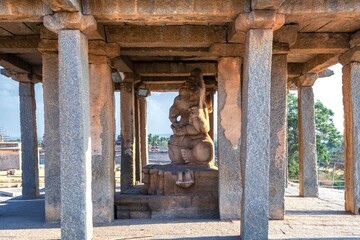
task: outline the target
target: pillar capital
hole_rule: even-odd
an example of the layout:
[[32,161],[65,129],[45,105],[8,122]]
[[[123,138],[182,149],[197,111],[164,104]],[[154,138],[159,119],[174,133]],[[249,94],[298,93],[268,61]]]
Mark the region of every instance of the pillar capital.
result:
[[55,33],[57,33],[61,30],[79,30],[82,32],[87,33],[92,32],[97,30],[97,23],[93,15],[83,15],[82,13],[78,12],[58,12],[53,15],[48,15],[44,17],[44,21],[43,22],[45,27],[51,31]]
[[285,21],[285,15],[283,14],[279,14],[274,10],[255,10],[249,13],[243,13],[239,14],[239,15],[235,21],[235,30],[245,32],[249,30],[250,29],[255,29],[259,28],[264,29],[271,29],[276,30],[280,28],[284,25]]
[[360,62],[360,46],[357,46],[352,48],[343,54],[339,56],[339,62],[344,66],[350,63],[351,62]]
[[306,73],[308,74],[304,74],[294,79],[294,82],[297,87],[309,87],[313,86],[313,85],[318,78],[318,74],[312,73]]

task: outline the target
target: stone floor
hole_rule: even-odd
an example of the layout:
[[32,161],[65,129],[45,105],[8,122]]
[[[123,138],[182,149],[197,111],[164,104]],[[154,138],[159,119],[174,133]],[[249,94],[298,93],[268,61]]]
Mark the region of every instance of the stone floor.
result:
[[[269,234],[269,239],[360,239],[360,216],[354,216],[343,211],[343,201],[344,191],[338,190],[320,189],[320,198],[303,198],[297,197],[297,189],[293,187],[286,189],[286,216],[284,221],[270,221]],[[171,221],[147,220],[117,220],[110,225],[102,226],[96,226],[94,229],[94,239],[107,239],[111,240],[132,239],[239,239],[240,229],[240,221],[230,221],[222,222],[214,220],[198,220],[194,221],[186,220]],[[26,201],[16,198],[0,197],[0,240],[7,239],[60,239],[60,230],[58,224],[44,224],[44,199]]]

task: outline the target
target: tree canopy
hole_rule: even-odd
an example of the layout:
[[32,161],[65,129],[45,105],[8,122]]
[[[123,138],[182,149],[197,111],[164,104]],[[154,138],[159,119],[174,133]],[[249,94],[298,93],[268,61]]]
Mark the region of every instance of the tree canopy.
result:
[[[335,162],[343,161],[343,137],[336,128],[333,121],[334,112],[319,101],[316,101],[315,106],[316,141],[317,149],[317,161],[320,166],[326,167]],[[299,173],[299,162],[298,139],[298,104],[297,97],[293,94],[288,94],[288,112],[287,116],[288,124],[288,171],[290,179],[298,179]]]

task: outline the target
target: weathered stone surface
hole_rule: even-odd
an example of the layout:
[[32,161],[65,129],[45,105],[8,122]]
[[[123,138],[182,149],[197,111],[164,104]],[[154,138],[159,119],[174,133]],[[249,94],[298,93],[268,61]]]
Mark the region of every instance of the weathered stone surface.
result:
[[360,87],[358,79],[360,78],[360,63],[356,62],[353,62],[343,67],[343,92],[344,114],[344,144],[345,166],[345,209],[355,214],[360,214],[360,188],[359,184],[360,180],[359,157],[360,152],[359,149],[359,125],[360,113],[358,109],[360,105],[359,101],[360,97]]
[[45,4],[40,1],[19,0],[15,2],[12,0],[4,0],[0,2],[0,22],[6,21],[23,22],[41,22],[43,17],[48,14],[51,14],[52,12]]
[[251,8],[252,10],[259,9],[278,9],[284,1],[285,0],[252,0],[251,3]]
[[38,151],[37,143],[36,120],[36,104],[34,88],[34,83],[19,83],[20,109],[20,123],[21,131],[22,153],[22,195],[23,199],[30,199],[37,198],[39,194]]
[[37,50],[38,43],[39,39],[39,35],[33,35],[29,36],[16,36],[0,37],[0,48],[2,52],[11,53],[15,54],[16,53],[27,53],[36,52]]
[[302,74],[303,64],[295,63],[288,63],[287,70],[288,68],[288,77],[291,78],[300,76]]
[[114,155],[115,150],[114,147],[115,123],[114,108],[114,88],[111,75],[111,70],[108,64],[106,62],[101,64],[89,64],[90,88],[91,99],[90,102],[91,126],[92,167],[92,190],[93,212],[93,221],[96,223],[108,223],[113,221],[114,217],[114,192],[115,188]]
[[284,43],[288,43],[290,47],[295,44],[295,43],[297,39],[299,27],[297,24],[286,24],[288,25],[284,25],[279,29],[275,31],[274,32],[273,41],[275,42]]
[[300,76],[294,79],[295,83],[299,88],[301,86],[306,87],[312,87],[317,79],[318,79],[318,74],[313,73],[309,73]]
[[0,135],[0,171],[7,171],[11,169],[17,170],[21,170],[21,143],[15,142],[3,142],[2,139],[3,135]]
[[360,11],[360,7],[357,3],[357,1],[334,1],[336,2],[325,0],[293,0],[291,1],[285,1],[279,9],[279,12],[286,14],[296,13],[299,14],[310,14],[331,13],[350,13]]
[[325,54],[329,53],[330,54],[338,54],[346,52],[350,46],[349,42],[350,38],[350,35],[345,33],[299,33],[296,41],[294,45],[290,49],[290,54]]
[[177,26],[133,26],[107,25],[105,29],[108,42],[113,42],[118,43],[122,47],[209,47],[213,42],[224,43],[226,42],[226,29],[221,26],[191,26],[187,25]]
[[300,189],[300,196],[307,197],[318,197],[317,166],[316,150],[315,129],[315,121],[314,98],[313,91],[311,86],[308,87],[298,87],[298,107],[299,149],[299,169],[300,175],[299,179]]
[[59,32],[59,95],[60,117],[60,138],[61,180],[61,235],[62,239],[92,239],[92,211],[91,188],[91,145],[90,122],[89,83],[88,60],[88,45],[86,37],[78,30],[63,30]]
[[259,28],[270,29],[276,30],[283,26],[285,22],[285,15],[281,14],[277,14],[275,10],[253,10],[252,12],[248,13],[243,13],[239,14],[239,15],[235,21],[235,27],[236,31],[245,32],[251,29]]
[[241,222],[241,235],[242,239],[267,239],[268,235],[269,179],[270,149],[270,96],[271,74],[272,46],[273,29],[250,29],[247,33],[244,62],[244,75],[242,95],[242,110],[241,155],[243,191],[242,195]]
[[270,126],[270,159],[269,182],[269,218],[281,220],[284,219],[285,209],[285,182],[287,158],[286,146],[287,132],[287,55],[273,55],[272,61],[271,84],[271,91],[270,95],[271,99]]
[[360,46],[352,48],[343,54],[339,56],[339,62],[344,66],[350,63],[351,62],[359,62],[360,60]]
[[351,48],[353,48],[360,45],[360,31],[359,31],[355,32],[355,33],[351,35],[350,40],[350,44]]
[[338,63],[338,55],[330,54],[320,54],[305,63],[304,64],[303,69],[303,73],[319,73],[334,65]]
[[220,220],[236,219],[240,219],[241,213],[241,197],[242,191],[240,171],[240,153],[241,131],[241,58],[221,58],[218,64],[218,136],[218,148],[219,170],[219,202]]
[[52,10],[55,11],[65,11],[72,12],[81,11],[81,5],[80,0],[40,0],[44,3]]
[[58,53],[42,53],[43,71],[43,86],[44,108],[45,131],[44,140],[45,158],[46,156],[45,167],[45,185],[46,189],[45,200],[45,218],[46,222],[60,221],[61,209],[61,195],[60,188],[61,184],[60,175],[60,149],[59,138],[60,134],[59,129],[59,76]]
[[134,90],[133,83],[124,83],[120,93],[121,113],[121,169],[121,191],[124,191],[132,187],[135,183],[135,133],[134,98]]
[[139,1],[135,0],[119,1],[106,0],[100,1],[95,1],[88,0],[82,1],[83,5],[83,13],[93,15],[101,22],[125,22],[127,21],[135,23],[144,21],[144,17],[146,17],[146,21],[152,24],[163,24],[164,22],[171,23],[186,22],[190,24],[197,23],[205,23],[210,22],[227,23],[233,21],[236,16],[239,12],[247,12],[251,10],[248,2],[241,0],[225,1],[209,0],[205,1],[189,0],[167,1]]
[[244,45],[242,44],[227,44],[216,43],[212,44],[209,50],[210,53],[217,56],[226,57],[238,57],[243,56],[244,52]]

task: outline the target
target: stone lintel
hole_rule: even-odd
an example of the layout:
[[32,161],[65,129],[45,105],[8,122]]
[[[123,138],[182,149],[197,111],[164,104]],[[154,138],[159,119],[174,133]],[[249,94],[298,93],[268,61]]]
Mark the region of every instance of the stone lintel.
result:
[[340,54],[346,52],[350,47],[349,41],[350,39],[350,35],[346,33],[299,33],[297,37],[296,43],[290,48],[290,53],[293,54]]
[[315,57],[311,59],[303,65],[303,73],[319,73],[336,64],[337,62],[338,64],[338,55],[330,54],[320,54]]
[[295,79],[294,78],[295,84],[299,87],[309,87],[313,86],[313,85],[318,78],[318,74],[308,73],[309,74],[304,74],[300,76]]
[[97,23],[95,19],[92,15],[83,15],[82,13],[78,12],[59,12],[52,15],[48,15],[44,17],[44,21],[43,22],[45,27],[51,31],[55,33],[57,33],[61,30],[79,30],[82,32],[86,33],[86,34],[97,30]]
[[58,52],[58,40],[46,39],[41,39],[39,42],[38,46],[38,50],[40,53],[49,52]]
[[273,45],[273,54],[279,55],[286,54],[289,52],[290,48],[289,49],[289,44],[287,43],[282,43],[274,42]]
[[0,22],[41,22],[43,17],[44,16],[53,12],[42,2],[40,1],[24,1],[4,0],[0,0]]
[[52,11],[56,12],[60,11],[75,12],[81,11],[81,5],[80,0],[40,0],[49,7]]
[[116,42],[122,47],[175,47],[210,47],[211,44],[215,42],[222,43],[226,43],[226,29],[222,26],[197,26],[189,25],[167,26],[169,25],[161,26],[151,26],[129,25],[106,25],[105,30],[108,42]]
[[6,36],[0,37],[0,48],[2,52],[11,53],[33,53],[37,51],[37,46],[39,39],[39,35],[31,35],[29,36]]
[[285,43],[289,44],[290,47],[295,44],[295,43],[297,40],[299,25],[295,24],[288,24],[284,25],[279,29],[275,31],[274,30],[273,41],[276,42],[281,43]]
[[252,0],[251,3],[251,8],[252,10],[259,9],[278,9],[284,1],[285,0]]
[[285,15],[281,14],[277,14],[275,10],[255,10],[249,13],[243,13],[239,14],[239,15],[235,21],[235,27],[236,31],[246,32],[250,29],[262,28],[263,29],[271,29],[276,30],[280,28],[284,25],[285,21]]
[[209,51],[210,53],[210,54],[223,57],[237,57],[241,56],[241,58],[244,54],[244,44],[233,44],[217,43],[213,43],[210,47]]
[[0,72],[1,74],[14,80],[20,83],[38,83],[42,81],[42,77],[36,74],[24,73],[19,73],[7,70],[8,69],[1,69]]
[[213,76],[217,74],[217,63],[201,63],[191,62],[183,63],[185,62],[177,63],[162,63],[157,62],[153,63],[134,63],[134,68],[135,72],[142,76],[190,76],[191,71],[195,68],[199,68],[203,71],[203,76]]
[[106,56],[110,58],[111,59],[116,57],[120,55],[120,48],[118,44],[114,43],[106,43],[105,41],[101,40],[92,40],[90,41],[89,42],[89,54],[104,56]]
[[116,69],[120,72],[129,73],[133,73],[134,71],[133,64],[131,60],[128,58],[123,56],[119,57],[121,56],[117,57],[116,57],[111,60],[112,67]]
[[31,73],[32,71],[32,67],[31,65],[15,55],[11,54],[0,54],[0,64],[3,68],[7,69],[12,72],[21,73]]
[[360,46],[359,46],[352,48],[343,54],[339,56],[339,62],[344,66],[350,63],[351,62],[360,62]]

